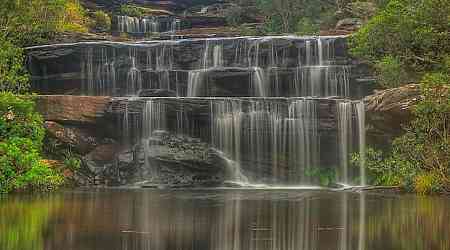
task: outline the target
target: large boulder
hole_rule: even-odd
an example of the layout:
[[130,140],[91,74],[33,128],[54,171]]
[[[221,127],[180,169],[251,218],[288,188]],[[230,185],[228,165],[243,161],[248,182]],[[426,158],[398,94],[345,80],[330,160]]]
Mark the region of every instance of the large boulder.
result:
[[366,108],[367,118],[367,133],[372,142],[385,144],[389,142],[394,138],[401,135],[403,126],[407,125],[413,117],[412,112],[414,106],[420,99],[420,86],[415,84],[409,84],[401,87],[379,91],[372,95],[366,97],[364,100]]
[[141,170],[137,177],[145,185],[161,185],[173,187],[196,186],[219,186],[226,180],[229,175],[229,164],[225,158],[218,152],[209,146],[208,143],[202,142],[198,139],[184,136],[178,136],[162,131],[155,131],[152,137],[143,140],[139,147],[138,162],[142,163]]

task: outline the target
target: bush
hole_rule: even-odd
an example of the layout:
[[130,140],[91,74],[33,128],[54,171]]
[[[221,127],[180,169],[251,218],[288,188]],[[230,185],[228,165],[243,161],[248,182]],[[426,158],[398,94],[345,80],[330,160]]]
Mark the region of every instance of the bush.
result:
[[88,23],[88,19],[85,12],[84,8],[80,4],[78,0],[66,0],[65,2],[64,9],[62,13],[60,13],[60,17],[58,19],[59,24],[57,27],[57,31],[62,32],[68,31],[69,32],[78,32],[83,33],[88,31],[87,27]]
[[302,18],[298,23],[296,30],[298,35],[318,35],[320,30],[320,28],[317,24],[313,23],[311,19],[309,18]]
[[[412,191],[413,190],[420,193],[428,193],[442,191],[450,191],[450,79],[450,75],[445,73],[431,73],[424,76],[421,82],[422,99],[418,103],[414,111],[415,118],[407,128],[404,135],[394,140],[391,153],[383,155],[380,151],[369,150],[367,157],[367,166],[373,177],[374,184],[393,185],[400,185]],[[357,160],[358,156],[353,159]]]
[[23,93],[27,91],[29,87],[29,78],[27,73],[23,65],[24,61],[24,56],[23,49],[15,46],[8,40],[0,34],[0,91],[9,91],[17,93]]
[[379,61],[375,65],[376,73],[378,82],[382,87],[387,88],[391,88],[398,87],[408,82],[408,75],[405,71],[401,61],[397,58],[392,56],[385,56]]
[[92,27],[93,28],[98,30],[107,31],[111,30],[111,17],[106,13],[102,11],[96,11],[93,13],[92,22],[93,20]]
[[410,72],[425,72],[437,70],[442,67],[444,55],[450,54],[450,38],[449,21],[450,5],[447,1],[435,0],[391,0],[384,9],[375,16],[352,37],[351,42],[351,52],[356,56],[367,59],[373,63],[382,59],[386,56],[392,56],[400,60],[402,65],[407,66],[406,70]]
[[122,15],[134,17],[142,17],[144,14],[145,16],[145,11],[143,9],[136,6],[130,5],[122,5],[120,9],[120,12]]
[[49,168],[42,160],[41,155],[42,143],[45,132],[43,125],[43,121],[40,115],[34,111],[34,103],[31,97],[20,97],[8,92],[0,92],[0,193],[22,190],[37,190],[44,191],[51,190],[60,186],[63,182],[63,177],[57,172]]
[[20,47],[25,46],[29,46],[35,44],[45,43],[54,38],[60,32],[86,32],[87,19],[84,10],[78,0],[31,0],[26,2],[22,1],[0,1],[0,29],[5,36],[16,45]]
[[233,26],[238,26],[245,22],[246,18],[246,14],[247,16],[246,9],[245,9],[237,5],[233,6],[228,9],[227,10],[225,14],[225,18],[228,25]]

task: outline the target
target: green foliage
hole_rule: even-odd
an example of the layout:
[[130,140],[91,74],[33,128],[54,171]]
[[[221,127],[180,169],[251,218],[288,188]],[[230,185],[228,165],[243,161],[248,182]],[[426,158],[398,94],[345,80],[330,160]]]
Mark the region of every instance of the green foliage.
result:
[[84,10],[77,0],[10,0],[8,1],[0,1],[0,32],[12,42],[20,47],[35,44],[44,43],[54,38],[58,32],[83,32],[87,31],[86,27],[87,21]]
[[92,18],[92,28],[99,30],[108,31],[111,29],[111,17],[105,12],[100,10],[94,12]]
[[321,186],[329,186],[335,183],[336,183],[336,173],[334,168],[325,168],[315,167],[317,168],[313,168],[306,171],[305,175],[314,179],[315,179],[315,181],[319,182]]
[[225,18],[228,25],[233,26],[237,26],[241,24],[246,20],[246,14],[247,16],[246,9],[245,9],[239,6],[234,6],[230,8],[229,8],[225,14]]
[[81,167],[81,161],[80,156],[74,153],[69,149],[63,154],[64,158],[64,166],[68,169],[74,172],[79,170]]
[[402,65],[408,66],[407,70],[411,72],[423,72],[435,70],[442,68],[444,57],[450,53],[450,5],[447,1],[437,0],[391,0],[384,9],[374,17],[354,35],[351,41],[351,52],[356,56],[367,59],[373,63],[383,59],[386,56],[391,56],[400,60]]
[[386,88],[391,88],[398,87],[408,82],[408,75],[405,71],[401,61],[397,58],[393,56],[385,56],[380,60],[376,62],[375,67],[379,84]]
[[141,17],[145,15],[145,13],[144,9],[133,5],[121,5],[120,10],[120,12],[122,15],[134,17]]
[[24,59],[24,54],[23,49],[15,46],[3,36],[0,33],[0,91],[9,91],[17,93],[23,93],[27,91],[29,87],[29,78],[27,73],[23,65]]
[[41,191],[51,190],[59,186],[63,183],[63,177],[58,173],[47,166],[42,160],[40,155],[45,132],[43,126],[43,121],[40,115],[34,111],[34,103],[31,97],[20,97],[8,92],[0,92],[0,193],[22,190]]
[[424,76],[421,82],[421,86],[422,98],[417,105],[414,111],[415,118],[407,128],[404,135],[394,140],[391,152],[385,155],[378,151],[369,150],[367,157],[367,167],[374,177],[375,184],[392,185],[401,185],[410,190],[414,190],[420,193],[427,193],[445,190],[450,192],[450,75],[445,73],[432,73]]
[[336,10],[336,6],[334,2],[319,0],[297,0],[285,1],[263,0],[257,0],[257,7],[264,13],[266,21],[265,20],[266,31],[270,33],[296,33],[312,35],[313,34],[307,34],[311,32],[314,34],[318,34],[318,28],[322,25],[330,25],[331,20],[334,20],[334,13]]
[[297,28],[296,28],[298,36],[299,35],[318,35],[320,30],[320,27],[316,24],[312,22],[310,18],[303,18],[298,21]]
[[40,149],[42,145],[42,141],[44,137],[45,131],[43,127],[43,121],[41,116],[34,111],[35,105],[31,97],[27,96],[20,97],[8,92],[0,92],[0,142],[4,142],[10,138],[28,138],[32,140],[37,149]]

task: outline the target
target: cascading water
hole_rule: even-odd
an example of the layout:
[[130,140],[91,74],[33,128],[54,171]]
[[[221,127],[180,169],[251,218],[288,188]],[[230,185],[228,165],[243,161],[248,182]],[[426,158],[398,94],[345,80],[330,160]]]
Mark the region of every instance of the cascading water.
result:
[[154,132],[158,130],[163,130],[167,129],[166,111],[166,107],[163,103],[156,101],[150,100],[145,102],[142,118],[142,143],[144,155],[145,167],[150,170],[150,173],[153,178],[158,178],[158,172],[156,168],[150,164],[149,160],[151,152],[150,150],[151,142],[152,144],[151,138]]
[[139,34],[144,34],[166,32],[174,33],[181,29],[181,22],[179,19],[172,17],[146,17],[142,18],[126,16],[116,16],[117,31],[122,33]]
[[206,72],[202,70],[197,70],[199,71],[189,71],[188,74],[188,79],[187,96],[189,97],[193,97],[200,96],[201,91],[205,89],[203,88],[202,87],[203,79],[205,76]]
[[[231,175],[237,181],[245,180],[244,175],[248,177],[248,182],[278,185],[319,185],[320,174],[332,172],[340,183],[365,185],[364,157],[359,170],[349,166],[349,155],[358,151],[364,155],[364,106],[362,102],[348,100],[355,92],[356,84],[352,84],[351,67],[342,49],[345,39],[341,37],[278,37],[248,38],[201,39],[168,41],[152,41],[132,44],[116,43],[86,43],[74,45],[82,51],[79,64],[70,68],[79,68],[83,83],[82,94],[95,95],[135,96],[145,90],[165,90],[171,97],[160,96],[147,99],[136,97],[128,99],[133,112],[127,107],[123,126],[129,141],[144,143],[145,167],[152,168],[149,160],[155,147],[150,147],[152,133],[162,129],[169,133],[196,138],[209,143],[229,164]],[[131,132],[134,128],[142,129],[140,137]],[[139,125],[124,124],[136,122],[135,116],[142,118]],[[132,23],[124,26],[136,26]]]

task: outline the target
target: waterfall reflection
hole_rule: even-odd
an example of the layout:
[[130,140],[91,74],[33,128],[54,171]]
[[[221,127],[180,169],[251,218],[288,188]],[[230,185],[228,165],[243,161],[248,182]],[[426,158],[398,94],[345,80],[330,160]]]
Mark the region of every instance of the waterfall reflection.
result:
[[143,196],[139,206],[130,214],[128,225],[134,225],[134,229],[122,230],[120,241],[123,249],[158,249],[207,250],[306,250],[335,249],[350,250],[354,249],[363,250],[365,244],[364,240],[365,214],[361,211],[365,204],[365,196],[360,194],[357,200],[347,194],[342,194],[339,202],[331,198],[320,199],[311,193],[296,195],[294,199],[284,199],[282,194],[279,200],[274,200],[271,193],[259,193],[254,196],[236,192],[217,194],[209,194],[195,198],[196,202],[192,201],[190,195],[176,199],[162,195],[157,197]]
[[217,250],[371,250],[409,250],[432,249],[449,250],[450,218],[450,197],[421,197],[410,195],[385,195],[375,194],[298,191],[231,190],[187,191],[129,190],[99,191],[70,192],[41,196],[15,195],[0,198],[0,249],[15,250]]

